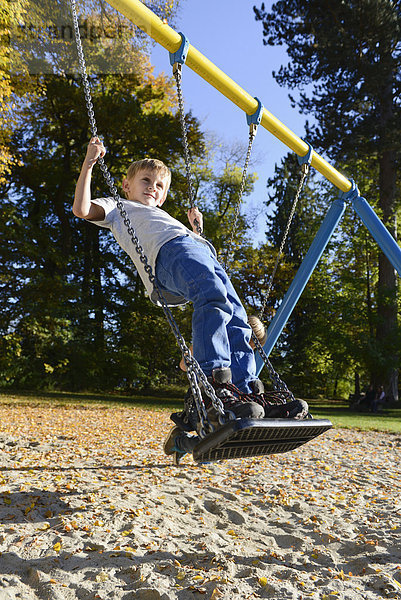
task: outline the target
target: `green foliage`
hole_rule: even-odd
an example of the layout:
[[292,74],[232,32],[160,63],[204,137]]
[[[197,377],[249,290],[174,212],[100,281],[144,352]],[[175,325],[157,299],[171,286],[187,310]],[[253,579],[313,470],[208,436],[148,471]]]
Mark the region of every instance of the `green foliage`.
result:
[[[275,74],[278,83],[298,92],[292,96],[293,105],[315,117],[315,124],[307,125],[307,139],[316,149],[321,150],[337,161],[337,167],[349,173],[392,233],[396,235],[401,196],[397,168],[401,153],[400,50],[401,13],[399,4],[385,0],[366,0],[355,2],[330,3],[320,0],[276,2],[268,13],[263,4],[260,9],[255,8],[256,19],[263,22],[264,44],[286,44],[290,62]],[[330,347],[334,348],[341,376],[352,369],[360,371],[376,384],[386,382],[388,391],[393,397],[397,397],[395,373],[399,363],[399,312],[397,308],[397,280],[392,265],[371,243],[356,217],[347,215],[341,226],[330,262],[331,278],[327,283],[336,293],[327,307],[334,307],[339,329],[333,332],[328,318],[326,328],[330,335]],[[280,232],[282,228],[277,216],[275,222]],[[324,314],[324,302],[318,311]],[[348,359],[341,362],[341,354]]]
[[[300,93],[300,99],[293,98],[293,103],[298,105],[305,114],[315,114],[318,125],[310,130],[315,134],[310,141],[315,146],[330,151],[331,157],[340,158],[346,153],[355,158],[365,155],[375,156],[386,147],[399,147],[400,100],[400,65],[401,13],[399,3],[385,0],[368,0],[332,3],[321,0],[290,1],[274,3],[270,14],[263,4],[260,10],[255,8],[256,19],[263,22],[264,43],[270,45],[285,44],[291,62],[286,66],[282,66],[275,75],[279,84],[300,91],[310,83],[313,89]],[[384,123],[385,102],[390,98],[389,112]]]
[[[46,75],[40,78],[41,93],[29,99],[20,111],[11,146],[18,159],[8,183],[8,190],[0,199],[4,217],[0,227],[4,241],[0,251],[3,268],[0,283],[0,330],[6,355],[21,352],[15,360],[7,359],[0,366],[3,384],[28,388],[65,389],[133,389],[186,380],[178,369],[179,352],[162,312],[150,303],[129,258],[113,241],[109,232],[72,216],[71,207],[75,184],[89,136],[82,90],[75,77]],[[160,158],[173,169],[173,181],[166,208],[174,216],[185,222],[187,208],[185,170],[182,157],[181,127],[175,111],[175,96],[171,80],[145,71],[122,78],[114,75],[91,76],[91,84],[98,122],[108,150],[106,159],[118,186],[130,162],[148,156]],[[207,225],[211,232],[219,231],[220,215],[215,213],[220,182],[226,177],[210,168],[211,160],[197,121],[188,113],[187,120],[191,150],[195,158],[194,171],[200,206],[205,207]],[[185,338],[190,341],[191,319],[190,307],[174,312]],[[93,182],[93,197],[110,194],[97,169]],[[230,185],[239,187],[238,174]],[[247,183],[246,194],[252,188]]]
[[[146,320],[138,318],[135,330],[129,326],[120,340],[113,329],[127,324],[128,305],[146,314],[143,293],[127,257],[112,244],[108,233],[73,217],[71,207],[74,188],[89,136],[82,89],[74,76],[48,76],[40,77],[41,94],[28,98],[21,108],[10,146],[18,159],[0,201],[4,217],[0,226],[2,232],[0,298],[1,310],[0,327],[4,348],[4,359],[0,367],[4,384],[10,383],[26,387],[69,387],[73,389],[140,385],[151,378],[155,381],[175,376],[171,358],[152,360],[144,350],[151,326]],[[179,171],[181,167],[181,133],[179,121],[173,111],[175,94],[170,81],[163,76],[153,77],[147,58],[143,56],[144,71],[123,78],[113,75],[93,76],[91,81],[97,113],[109,152],[107,159],[118,180],[123,177],[130,162],[148,155],[156,155]],[[197,122],[188,116],[195,154],[202,151],[203,145]],[[174,184],[175,203],[172,213],[180,213],[185,197],[180,189],[181,175]],[[153,342],[156,347],[157,330],[167,331],[160,315],[153,319]],[[98,173],[94,181],[94,194],[103,195],[105,186]],[[166,358],[173,353],[159,345]],[[20,353],[14,361],[9,358],[12,351]]]
[[246,153],[246,146],[238,143],[231,146],[219,144],[213,150],[215,154],[215,163],[221,167],[208,175],[208,184],[204,190],[200,189],[200,196],[205,198],[204,203],[208,235],[212,240],[222,264],[228,264],[229,271],[235,271],[235,262],[242,252],[251,242],[251,225],[248,221],[242,209],[242,200],[251,193],[257,177],[255,173],[248,171],[243,183],[242,197],[240,197],[243,174],[243,164]]
[[21,339],[19,335],[15,333],[4,334],[0,339],[0,372],[4,387],[5,386],[12,386],[17,382],[20,371],[18,364],[21,359],[22,350],[21,343]]

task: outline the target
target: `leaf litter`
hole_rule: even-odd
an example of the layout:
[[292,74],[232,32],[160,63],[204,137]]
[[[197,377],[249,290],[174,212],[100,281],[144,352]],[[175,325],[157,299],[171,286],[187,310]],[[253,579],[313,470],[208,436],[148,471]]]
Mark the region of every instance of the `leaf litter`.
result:
[[114,600],[176,600],[199,599],[244,600],[253,598],[370,600],[401,597],[401,494],[400,437],[383,433],[333,430],[293,452],[281,455],[198,465],[187,456],[179,469],[162,452],[162,441],[170,426],[167,412],[132,408],[14,405],[0,405],[0,600],[13,598],[64,600],[108,598]]

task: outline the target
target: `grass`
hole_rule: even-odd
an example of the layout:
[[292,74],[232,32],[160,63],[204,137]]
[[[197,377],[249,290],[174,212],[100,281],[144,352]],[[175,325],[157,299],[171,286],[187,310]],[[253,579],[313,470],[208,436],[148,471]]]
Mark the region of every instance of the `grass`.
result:
[[386,408],[381,412],[377,413],[365,412],[360,412],[350,408],[347,402],[343,401],[308,400],[311,412],[314,418],[321,418],[328,419],[332,422],[334,427],[351,428],[366,431],[370,430],[395,433],[401,433],[401,403],[398,403],[397,407],[394,406]]
[[[182,409],[184,390],[168,388],[170,389],[154,391],[147,393],[131,395],[130,396],[112,393],[82,393],[60,392],[40,392],[20,391],[0,392],[0,404],[27,405],[77,406],[84,406],[104,409],[125,406],[139,407],[151,410],[157,410],[174,411]],[[351,410],[345,401],[315,400],[308,400],[311,412],[315,418],[329,419],[335,427],[352,428],[365,431],[370,430],[395,433],[401,433],[401,406],[386,408],[382,413],[364,413]]]

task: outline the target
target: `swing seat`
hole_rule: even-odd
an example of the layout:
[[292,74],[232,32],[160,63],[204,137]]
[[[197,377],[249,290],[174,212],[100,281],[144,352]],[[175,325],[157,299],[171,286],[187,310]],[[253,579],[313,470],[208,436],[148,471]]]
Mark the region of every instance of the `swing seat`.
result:
[[288,419],[236,419],[229,422],[217,430],[208,435],[197,444],[193,450],[193,457],[196,462],[210,462],[223,459],[233,459],[280,453],[290,451],[306,443],[331,428],[333,424],[327,419],[308,419],[304,420]]

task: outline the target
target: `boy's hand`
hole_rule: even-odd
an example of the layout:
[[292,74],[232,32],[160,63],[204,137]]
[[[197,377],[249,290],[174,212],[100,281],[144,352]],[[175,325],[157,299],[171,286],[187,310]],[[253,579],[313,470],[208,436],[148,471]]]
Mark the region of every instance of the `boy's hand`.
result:
[[105,220],[105,212],[103,208],[91,202],[91,186],[92,168],[99,158],[104,156],[106,151],[100,139],[96,136],[91,139],[88,145],[86,154],[76,186],[75,191],[73,207],[73,212],[75,216],[88,220],[101,221]]
[[90,141],[88,145],[85,161],[90,168],[96,163],[99,157],[104,157],[106,151],[102,141],[101,141],[99,137],[93,137]]
[[195,233],[199,233],[198,229],[200,228],[202,232],[203,230],[203,216],[202,214],[197,207],[194,207],[189,209],[187,213],[188,219],[192,228]]

